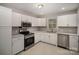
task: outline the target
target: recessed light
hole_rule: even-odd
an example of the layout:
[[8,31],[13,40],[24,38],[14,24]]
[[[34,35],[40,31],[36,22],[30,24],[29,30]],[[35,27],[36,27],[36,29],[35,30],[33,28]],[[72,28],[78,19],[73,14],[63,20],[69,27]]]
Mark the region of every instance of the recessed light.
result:
[[62,10],[66,9],[64,8],[63,6]]

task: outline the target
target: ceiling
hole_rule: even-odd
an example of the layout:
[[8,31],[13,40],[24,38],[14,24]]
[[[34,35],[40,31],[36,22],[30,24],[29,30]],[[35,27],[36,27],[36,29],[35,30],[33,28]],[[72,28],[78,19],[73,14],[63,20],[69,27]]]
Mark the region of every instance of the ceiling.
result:
[[[79,5],[78,3],[41,3],[44,4],[44,7],[39,9],[40,8],[36,8],[36,3],[3,3],[0,5],[6,6],[11,8],[18,9],[23,11],[28,12],[34,15],[44,15],[55,14],[56,13],[68,11],[77,9]],[[65,10],[62,9],[63,7],[64,9]]]

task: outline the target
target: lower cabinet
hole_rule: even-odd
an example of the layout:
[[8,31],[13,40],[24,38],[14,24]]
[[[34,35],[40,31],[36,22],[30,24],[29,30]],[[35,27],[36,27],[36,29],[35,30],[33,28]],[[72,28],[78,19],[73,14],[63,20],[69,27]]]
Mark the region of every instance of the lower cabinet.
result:
[[39,33],[35,33],[35,43],[39,42],[40,40],[40,34]]
[[40,35],[41,41],[49,43],[49,33],[41,33]]
[[46,33],[35,33],[35,43],[40,42],[38,41],[48,42],[49,38],[49,35]]
[[[35,33],[35,43],[39,42],[40,41],[41,41],[55,45],[57,45],[57,40],[60,39],[60,43],[62,43],[60,45],[64,46],[70,49],[70,50],[79,51],[79,41],[78,36],[74,35],[68,35],[68,37],[67,39],[67,35],[61,35],[60,38],[56,36],[58,35],[55,33]],[[63,42],[64,42],[64,43],[63,44]],[[67,43],[66,44],[66,42],[67,42]],[[69,42],[69,43],[68,44],[68,42]]]
[[55,33],[50,33],[49,35],[49,39],[51,44],[57,45],[57,34]]
[[78,42],[79,44],[78,36],[72,35],[70,35],[69,38],[69,49],[72,50],[78,51],[79,49],[79,47],[77,46],[79,46]]
[[24,48],[24,36],[22,35],[18,35],[15,37],[13,37],[12,42],[13,43],[12,46],[12,54],[15,54],[23,50]]
[[55,33],[35,33],[35,43],[39,42],[40,41],[41,41],[52,44],[57,45],[57,34]]

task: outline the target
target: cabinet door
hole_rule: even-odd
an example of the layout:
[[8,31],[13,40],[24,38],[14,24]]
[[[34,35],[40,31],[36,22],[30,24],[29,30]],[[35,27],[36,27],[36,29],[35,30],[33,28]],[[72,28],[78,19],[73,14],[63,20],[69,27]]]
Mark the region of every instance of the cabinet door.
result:
[[22,15],[22,17],[21,21],[23,22],[27,22],[27,16],[26,15]]
[[39,42],[40,40],[40,34],[39,33],[35,33],[35,43]]
[[77,19],[77,15],[75,14],[70,14],[68,15],[58,16],[57,19],[57,25],[60,26],[77,26],[77,22],[76,24]]
[[11,9],[0,6],[0,26],[12,26],[12,22],[11,24],[12,20],[12,10]]
[[67,26],[67,17],[65,16],[58,16],[57,19],[57,26]]
[[40,19],[38,21],[40,22],[38,22],[39,26],[46,26],[46,19],[42,18],[38,18]]
[[31,23],[32,23],[32,16],[27,16],[28,19],[26,20]]
[[32,20],[31,16],[26,15],[22,15],[22,22],[32,22],[32,21],[31,18]]
[[13,54],[15,54],[23,50],[24,48],[24,38],[22,37],[16,37],[18,38],[13,38]]
[[57,34],[50,33],[49,39],[50,37],[50,43],[56,45],[57,45]]
[[38,26],[39,22],[40,21],[36,18],[32,17],[32,26]]
[[76,36],[70,36],[69,43],[69,48],[72,50],[78,51],[78,37]]
[[49,43],[49,33],[41,33],[40,35],[41,41]]
[[36,42],[41,41],[49,43],[49,34],[47,33],[36,33],[35,36],[36,36],[35,39]]
[[21,14],[16,12],[13,12],[12,17],[12,22],[13,26],[21,26]]
[[37,34],[39,35],[39,40],[41,41],[45,41],[44,38],[44,34],[42,33]]
[[46,26],[46,19],[41,18],[43,19],[39,18],[33,18],[32,21],[33,22],[32,26]]
[[67,15],[65,16],[69,19],[67,19],[68,26],[77,26],[77,15],[75,14],[69,14],[71,15]]

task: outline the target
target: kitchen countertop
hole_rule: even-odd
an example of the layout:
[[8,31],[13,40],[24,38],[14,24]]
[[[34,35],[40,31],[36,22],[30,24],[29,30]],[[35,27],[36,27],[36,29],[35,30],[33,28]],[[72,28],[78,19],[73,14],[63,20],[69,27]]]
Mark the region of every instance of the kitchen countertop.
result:
[[79,34],[67,33],[56,32],[44,31],[34,31],[34,33],[55,33],[60,34],[71,35],[79,36]]
[[33,31],[33,33],[56,33],[58,32],[54,32],[46,31]]
[[12,38],[20,37],[21,36],[25,36],[22,34],[15,34],[11,36],[13,37]]
[[79,36],[78,34],[68,33],[62,33],[58,32],[58,34],[60,34],[71,35]]

